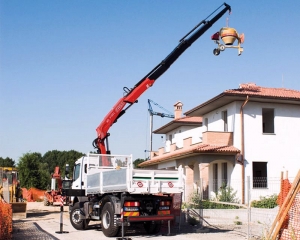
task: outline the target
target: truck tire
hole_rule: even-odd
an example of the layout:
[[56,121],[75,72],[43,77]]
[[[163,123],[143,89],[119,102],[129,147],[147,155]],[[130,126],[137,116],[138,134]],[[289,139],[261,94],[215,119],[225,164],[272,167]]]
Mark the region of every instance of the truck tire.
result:
[[46,196],[44,196],[44,201],[43,199],[44,206],[49,206],[50,204]]
[[102,231],[106,237],[114,237],[118,234],[120,227],[114,225],[114,213],[112,204],[109,202],[107,202],[104,206],[101,212],[101,221]]
[[148,235],[149,234],[156,234],[160,232],[161,228],[161,223],[160,223],[144,222],[144,228]]
[[80,206],[78,201],[77,204],[76,202],[72,208],[70,215],[70,221],[73,227],[77,230],[86,230],[88,226],[89,220],[85,219],[80,219],[81,211]]

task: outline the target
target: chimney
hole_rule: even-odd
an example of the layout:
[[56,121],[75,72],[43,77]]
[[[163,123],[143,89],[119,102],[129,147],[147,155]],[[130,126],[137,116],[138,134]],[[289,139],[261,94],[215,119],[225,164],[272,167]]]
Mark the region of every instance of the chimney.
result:
[[179,101],[174,105],[174,110],[175,120],[181,118],[182,116],[182,108],[183,104]]

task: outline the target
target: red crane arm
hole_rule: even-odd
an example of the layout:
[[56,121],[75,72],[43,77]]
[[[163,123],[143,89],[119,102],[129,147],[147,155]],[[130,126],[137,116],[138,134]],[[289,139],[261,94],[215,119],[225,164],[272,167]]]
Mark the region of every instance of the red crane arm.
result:
[[154,84],[154,80],[149,79],[147,78],[138,85],[133,88],[127,95],[119,99],[119,101],[115,104],[111,110],[105,117],[96,130],[97,132],[98,138],[95,140],[98,148],[102,154],[106,154],[107,150],[104,141],[109,135],[108,132],[109,128],[116,122],[118,118],[124,114],[125,112],[124,108],[126,104],[130,104],[129,107],[137,101],[137,100],[140,96],[142,94],[150,87]]
[[[126,95],[118,100],[111,110],[105,117],[96,130],[97,132],[97,138],[93,141],[93,146],[98,149],[98,152],[102,154],[110,154],[108,146],[108,141],[107,139],[109,135],[108,131],[112,124],[116,122],[118,118],[122,116],[126,111],[130,107],[135,103],[136,103],[141,94],[145,92],[148,88],[152,86],[157,79],[172,65],[185,50],[189,47],[201,36],[219,19],[228,11],[230,12],[231,8],[228,4],[224,3],[205,19],[198,24],[181,39],[180,40],[178,46],[159,64],[143,78],[135,85],[132,89],[124,88]],[[211,19],[207,20],[210,17],[219,9],[222,7],[223,6],[225,7]],[[104,161],[102,165],[107,166],[108,161]],[[129,105],[125,107],[127,103]]]

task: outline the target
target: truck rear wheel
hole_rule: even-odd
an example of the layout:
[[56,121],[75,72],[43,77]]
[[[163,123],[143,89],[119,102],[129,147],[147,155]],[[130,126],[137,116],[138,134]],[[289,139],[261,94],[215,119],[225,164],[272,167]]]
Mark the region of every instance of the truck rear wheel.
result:
[[77,204],[76,202],[72,208],[70,215],[70,221],[73,227],[78,230],[86,230],[88,226],[89,220],[84,219],[80,219],[81,211],[80,206],[78,201]]
[[101,213],[101,221],[102,231],[106,237],[114,237],[118,234],[120,227],[114,225],[114,213],[112,205],[110,202],[107,202],[104,206]]

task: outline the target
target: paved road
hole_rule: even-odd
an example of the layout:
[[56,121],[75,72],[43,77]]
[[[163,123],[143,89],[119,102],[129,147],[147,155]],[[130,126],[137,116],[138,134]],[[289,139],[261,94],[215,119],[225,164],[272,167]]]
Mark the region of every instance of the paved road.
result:
[[[44,207],[43,203],[39,203],[28,203],[27,208],[27,219],[13,220],[13,240],[34,239],[74,240],[79,239],[117,239],[115,238],[109,238],[104,235],[101,230],[100,222],[92,222],[90,225],[88,230],[84,231],[79,231],[73,228],[69,220],[68,207],[65,207],[63,215],[63,221],[62,230],[68,233],[61,233],[60,216],[60,207],[52,206]],[[185,225],[181,225],[179,231],[178,226],[171,229],[171,236],[168,235],[168,228],[162,229],[162,234],[149,236],[144,231],[142,227],[141,228],[129,229],[125,236],[133,240],[137,239],[170,240],[181,240],[185,239],[198,240],[220,240],[237,240],[246,239],[245,229],[241,229],[241,227],[227,227],[227,229],[217,229],[213,228],[208,232],[204,231],[199,233],[199,230],[190,226]]]

